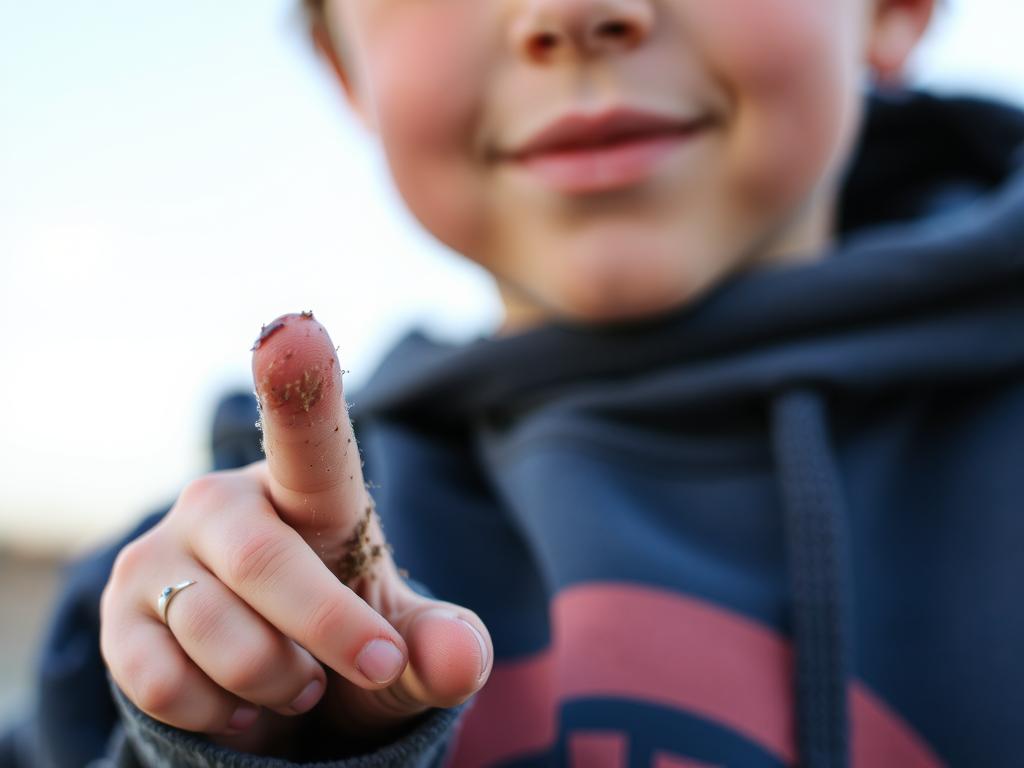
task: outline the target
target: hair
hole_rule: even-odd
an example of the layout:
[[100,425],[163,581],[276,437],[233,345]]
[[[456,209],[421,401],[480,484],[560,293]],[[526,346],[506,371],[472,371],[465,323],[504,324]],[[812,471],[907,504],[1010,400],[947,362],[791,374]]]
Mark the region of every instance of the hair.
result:
[[329,37],[325,14],[325,6],[326,0],[298,0],[298,23],[304,26],[310,40],[321,55],[327,54],[329,50],[339,61],[347,58],[342,42],[336,38]]
[[310,24],[318,22],[322,18],[323,8],[323,0],[301,0],[301,10],[306,19]]

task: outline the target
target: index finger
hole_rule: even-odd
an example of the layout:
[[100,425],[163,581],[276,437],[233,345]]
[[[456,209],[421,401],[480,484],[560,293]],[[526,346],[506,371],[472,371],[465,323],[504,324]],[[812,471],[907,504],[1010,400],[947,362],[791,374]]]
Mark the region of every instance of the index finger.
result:
[[342,373],[334,346],[325,328],[308,312],[284,315],[263,328],[253,348],[252,371],[261,414],[264,449],[267,459],[269,496],[280,517],[314,546],[333,548],[350,537],[370,502],[362,474],[361,463],[343,394]]
[[400,633],[367,602],[336,578],[322,559],[318,558],[292,527],[284,523],[260,492],[254,493],[244,479],[245,469],[229,492],[213,493],[204,503],[192,505],[200,513],[185,529],[186,542],[197,560],[264,619],[341,675],[363,687],[375,687],[392,682],[404,667],[409,651]]

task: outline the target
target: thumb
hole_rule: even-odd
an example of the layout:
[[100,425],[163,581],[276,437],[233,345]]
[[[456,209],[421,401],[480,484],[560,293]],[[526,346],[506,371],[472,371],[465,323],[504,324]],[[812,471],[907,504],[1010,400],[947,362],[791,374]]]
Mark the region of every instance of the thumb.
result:
[[404,673],[392,686],[400,697],[434,707],[450,707],[462,702],[484,685],[490,672],[493,657],[492,642],[486,626],[474,612],[455,604],[426,598],[410,591],[412,606],[402,615],[392,615],[388,618],[406,641],[409,652],[409,663]]
[[360,459],[343,395],[342,374],[335,348],[325,328],[309,313],[283,315],[264,327],[253,348],[252,371],[260,408],[266,466],[265,481],[267,495],[282,519],[301,534],[328,564],[343,557],[345,544],[366,515],[371,502],[364,483]]
[[329,691],[328,706],[334,721],[361,729],[387,729],[390,724],[400,723],[430,708],[457,706],[485,686],[493,665],[493,645],[487,628],[474,612],[455,604],[431,599],[415,593],[403,582],[387,579],[382,588],[392,594],[382,601],[392,607],[383,614],[403,637],[409,652],[409,662],[399,679],[386,688],[371,691],[344,684]]

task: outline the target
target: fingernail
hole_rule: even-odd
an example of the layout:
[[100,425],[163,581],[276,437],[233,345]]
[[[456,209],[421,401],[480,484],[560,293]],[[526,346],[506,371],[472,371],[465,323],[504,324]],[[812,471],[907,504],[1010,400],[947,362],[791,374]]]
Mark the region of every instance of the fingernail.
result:
[[470,622],[460,618],[458,620],[470,629],[475,637],[480,647],[481,659],[481,667],[477,679],[477,683],[483,678],[488,666],[489,656],[486,642],[480,632]]
[[255,723],[259,716],[259,708],[249,704],[242,704],[234,712],[231,717],[228,724],[228,733],[238,733],[247,730]]
[[316,679],[309,683],[297,697],[290,703],[289,708],[297,714],[303,714],[312,709],[320,699],[324,686],[320,680]]
[[403,669],[405,662],[403,654],[394,644],[389,641],[381,639],[375,639],[367,643],[356,658],[356,664],[359,670],[370,680],[379,684],[387,683],[394,679]]

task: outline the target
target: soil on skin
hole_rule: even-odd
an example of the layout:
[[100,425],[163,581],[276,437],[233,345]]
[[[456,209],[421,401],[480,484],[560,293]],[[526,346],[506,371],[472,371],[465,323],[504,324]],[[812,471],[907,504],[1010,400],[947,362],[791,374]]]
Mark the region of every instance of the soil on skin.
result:
[[373,563],[382,557],[386,547],[387,551],[391,551],[389,545],[371,544],[369,533],[370,525],[375,514],[374,504],[370,503],[365,508],[364,516],[358,521],[352,534],[343,545],[344,553],[337,567],[337,576],[343,583],[350,584],[364,575],[367,571],[371,571],[370,578],[375,580],[376,576],[371,570]]

